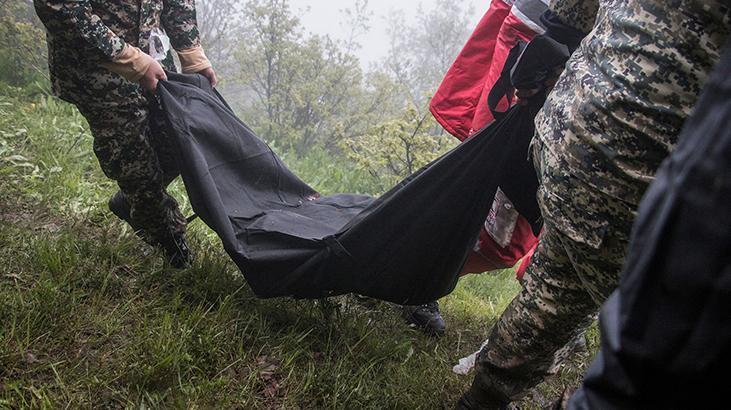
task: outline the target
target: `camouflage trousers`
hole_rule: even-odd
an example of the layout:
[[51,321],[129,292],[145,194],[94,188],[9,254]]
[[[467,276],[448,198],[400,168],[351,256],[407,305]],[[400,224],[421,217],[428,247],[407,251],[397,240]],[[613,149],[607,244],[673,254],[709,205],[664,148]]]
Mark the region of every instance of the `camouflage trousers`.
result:
[[152,127],[151,121],[162,119],[151,118],[149,102],[139,86],[131,83],[110,72],[99,70],[86,78],[82,87],[66,87],[65,97],[75,104],[88,123],[94,138],[93,149],[105,175],[117,182],[131,208],[131,218],[134,224],[142,229],[142,237],[151,244],[156,245],[176,234],[184,234],[186,222],[175,199],[166,192],[166,188],[179,173],[171,148],[171,143],[160,126]]
[[[618,285],[634,213],[632,205],[606,195],[572,177],[569,170],[539,143],[534,148],[534,161],[541,180],[541,187],[538,195],[545,221],[544,230],[537,250],[527,271],[522,291],[512,301],[491,331],[488,343],[478,356],[473,391],[506,401],[516,401],[547,376],[557,353],[590,325],[599,307]],[[600,233],[600,242],[583,229],[592,229],[595,235],[596,226],[608,227]]]

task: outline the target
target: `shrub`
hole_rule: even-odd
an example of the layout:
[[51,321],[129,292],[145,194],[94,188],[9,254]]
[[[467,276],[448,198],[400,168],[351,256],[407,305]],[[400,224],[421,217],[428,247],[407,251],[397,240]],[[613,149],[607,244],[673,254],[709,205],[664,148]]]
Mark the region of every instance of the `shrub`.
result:
[[44,31],[33,14],[27,9],[33,7],[23,1],[10,6],[6,5],[6,9],[0,12],[0,81],[17,86],[26,86],[46,83],[48,78],[46,65],[47,51]]

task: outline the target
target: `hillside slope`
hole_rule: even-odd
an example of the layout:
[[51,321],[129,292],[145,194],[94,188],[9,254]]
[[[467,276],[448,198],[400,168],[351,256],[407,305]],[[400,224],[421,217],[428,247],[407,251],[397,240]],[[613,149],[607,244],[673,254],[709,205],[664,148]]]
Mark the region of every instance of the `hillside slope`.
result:
[[[2,86],[0,106],[0,407],[64,407],[373,408],[450,408],[472,380],[450,371],[457,359],[473,352],[483,341],[497,316],[519,288],[511,271],[465,278],[455,293],[441,302],[449,326],[445,338],[431,339],[404,325],[395,306],[352,296],[317,301],[257,300],[206,227],[196,221],[191,227],[191,238],[199,257],[192,268],[181,272],[165,269],[158,255],[106,210],[106,201],[116,187],[103,176],[91,151],[91,138],[84,119],[70,106],[47,96],[27,96],[23,90]],[[544,386],[525,405],[537,408],[543,397],[554,397],[577,380],[580,370],[568,365],[559,380]],[[327,165],[294,164],[306,181],[325,181],[317,188],[327,190]],[[172,188],[189,214],[179,181]],[[592,335],[590,349],[597,343]],[[577,361],[586,362],[585,353]]]

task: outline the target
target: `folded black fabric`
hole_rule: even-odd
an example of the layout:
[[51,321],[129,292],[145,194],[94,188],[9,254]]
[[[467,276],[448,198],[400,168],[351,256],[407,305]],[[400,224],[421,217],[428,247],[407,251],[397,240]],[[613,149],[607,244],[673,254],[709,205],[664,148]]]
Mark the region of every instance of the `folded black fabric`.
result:
[[[528,147],[534,131],[533,121],[537,106],[515,107],[499,121],[410,177],[379,198],[347,194],[322,197],[290,171],[270,148],[242,123],[202,76],[169,74],[169,81],[161,81],[158,91],[163,116],[178,146],[182,176],[194,211],[220,236],[225,249],[241,270],[255,293],[261,297],[317,298],[350,292],[402,304],[422,304],[444,296],[453,291],[468,251],[474,245],[501,180],[514,179],[510,173],[518,161],[531,168]],[[524,173],[529,180],[524,182],[526,187],[535,187],[535,173]]]

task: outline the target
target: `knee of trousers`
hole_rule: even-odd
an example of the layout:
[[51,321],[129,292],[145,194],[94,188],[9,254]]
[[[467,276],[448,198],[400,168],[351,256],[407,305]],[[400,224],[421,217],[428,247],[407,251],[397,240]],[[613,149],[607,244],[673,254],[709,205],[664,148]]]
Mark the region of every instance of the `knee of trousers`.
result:
[[[102,169],[106,176],[117,181],[124,191],[138,190],[163,190],[163,172],[156,155],[144,136],[136,135],[125,135],[121,133],[112,138],[104,139],[95,139],[94,144],[94,151]],[[124,192],[128,195],[132,192]]]
[[150,140],[150,131],[148,121],[148,110],[133,106],[111,112],[97,113],[94,119],[87,117],[94,139],[94,151],[103,171],[108,177],[117,181],[122,185],[133,186],[155,186],[162,185],[163,177],[159,159]]

